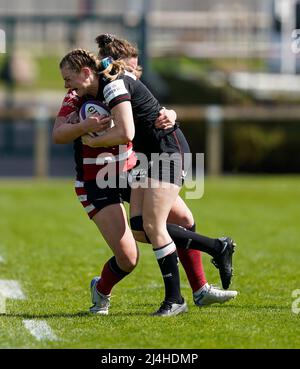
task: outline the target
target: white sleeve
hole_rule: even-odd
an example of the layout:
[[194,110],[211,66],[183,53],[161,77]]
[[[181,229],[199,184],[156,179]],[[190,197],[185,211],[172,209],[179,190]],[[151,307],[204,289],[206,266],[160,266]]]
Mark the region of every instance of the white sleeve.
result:
[[130,99],[130,94],[129,92],[125,86],[124,82],[121,78],[117,80],[113,81],[108,84],[104,87],[103,94],[106,102],[110,105],[112,104],[114,99],[120,100],[124,101]]

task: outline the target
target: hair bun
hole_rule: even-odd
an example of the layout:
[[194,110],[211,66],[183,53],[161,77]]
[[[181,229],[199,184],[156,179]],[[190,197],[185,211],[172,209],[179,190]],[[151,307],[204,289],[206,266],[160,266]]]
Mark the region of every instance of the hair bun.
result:
[[115,40],[115,36],[112,34],[107,33],[105,34],[99,35],[96,39],[96,41],[98,45],[100,48],[104,47]]

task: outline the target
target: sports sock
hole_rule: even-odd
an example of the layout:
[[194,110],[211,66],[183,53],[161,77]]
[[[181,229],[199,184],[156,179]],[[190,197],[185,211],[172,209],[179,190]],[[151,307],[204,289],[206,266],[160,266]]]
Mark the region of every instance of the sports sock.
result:
[[[202,251],[207,253],[214,257],[214,256],[219,255],[223,248],[223,244],[220,240],[200,235],[181,226],[174,224],[169,224],[168,222],[167,227],[168,233],[175,243],[176,247],[186,249],[192,249]],[[130,219],[132,229],[136,230],[143,231],[143,220],[141,216],[137,216]]]
[[[207,283],[203,266],[201,253],[199,250],[187,249],[179,248],[178,246],[177,251],[179,259],[186,273],[188,280],[193,292],[197,291]],[[195,233],[196,228],[195,223],[193,226],[187,229]]]
[[181,295],[180,288],[180,280],[178,266],[178,258],[174,242],[170,243],[158,249],[155,249],[154,252],[156,257],[162,274],[165,287],[165,301],[173,302],[178,303],[182,303],[183,299]]
[[173,224],[167,224],[167,229],[170,236],[178,248],[191,249],[199,250],[207,253],[213,257],[217,255],[222,251],[223,247],[222,243],[217,239],[215,239],[200,235],[194,232],[190,231],[183,227]]
[[105,295],[109,295],[114,285],[116,284],[129,274],[129,272],[126,272],[121,269],[117,264],[115,256],[112,257],[112,258],[108,260],[104,266],[101,274],[101,278],[98,282],[96,287],[97,291]]

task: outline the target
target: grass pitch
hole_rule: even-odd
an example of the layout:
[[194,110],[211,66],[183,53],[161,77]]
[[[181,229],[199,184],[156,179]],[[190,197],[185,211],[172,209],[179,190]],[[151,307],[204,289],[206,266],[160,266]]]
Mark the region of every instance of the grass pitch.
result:
[[[74,194],[72,181],[56,181],[42,182],[27,180],[0,182],[0,204],[1,208],[0,227],[0,254],[6,262],[0,262],[0,279],[18,280],[27,298],[23,300],[6,300],[6,315],[0,316],[0,348],[7,348],[300,348],[300,314],[292,311],[292,305],[300,308],[292,292],[300,288],[299,245],[300,193],[300,177],[231,177],[213,180],[208,178],[205,183],[205,193],[203,199],[187,201],[194,214],[198,231],[211,236],[231,235],[238,245],[234,258],[235,275],[231,288],[240,291],[238,296],[233,302],[199,309],[193,305],[191,290],[181,268],[182,291],[189,305],[189,314],[165,319],[150,316],[163,299],[163,287],[158,267],[150,247],[140,244],[140,263],[134,272],[115,287],[109,316],[91,316],[86,312],[90,304],[89,283],[93,276],[98,274],[111,253],[93,223],[89,221]],[[23,322],[27,319],[42,320],[48,323],[58,340],[37,340],[25,328]],[[209,257],[204,254],[203,258],[208,282],[220,285],[218,272],[209,261]]]

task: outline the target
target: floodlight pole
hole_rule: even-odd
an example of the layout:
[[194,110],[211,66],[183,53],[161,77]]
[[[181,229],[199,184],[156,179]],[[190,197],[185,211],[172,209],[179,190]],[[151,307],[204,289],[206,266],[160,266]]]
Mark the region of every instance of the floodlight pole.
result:
[[[14,77],[12,71],[12,58],[14,50],[15,44],[15,25],[16,23],[14,19],[7,19],[5,23],[6,41],[6,53],[7,53],[5,65],[6,70],[5,73],[6,74],[4,82],[5,84],[5,109],[10,112],[14,106],[14,98],[15,84]],[[14,141],[13,126],[9,118],[5,124],[4,135],[4,151],[7,153],[13,151],[13,145],[14,147],[13,139]]]
[[141,56],[141,64],[143,67],[143,71],[146,81],[149,76],[148,48],[149,36],[148,15],[150,11],[150,1],[148,0],[143,0],[143,4],[141,18],[141,30],[140,28],[141,34],[140,42]]
[[49,115],[48,108],[42,105],[37,109],[35,119],[35,128],[34,151],[34,174],[36,178],[43,179],[48,177],[49,173],[49,164],[50,160],[49,155]]
[[277,8],[281,21],[281,73],[286,74],[296,74],[296,56],[291,50],[291,41],[292,33],[296,26],[296,0],[277,0],[276,4]]
[[211,176],[218,176],[222,174],[223,154],[222,136],[223,126],[223,111],[221,106],[216,105],[212,105],[207,108],[205,113],[207,134],[206,135],[206,146],[207,164],[208,174]]

